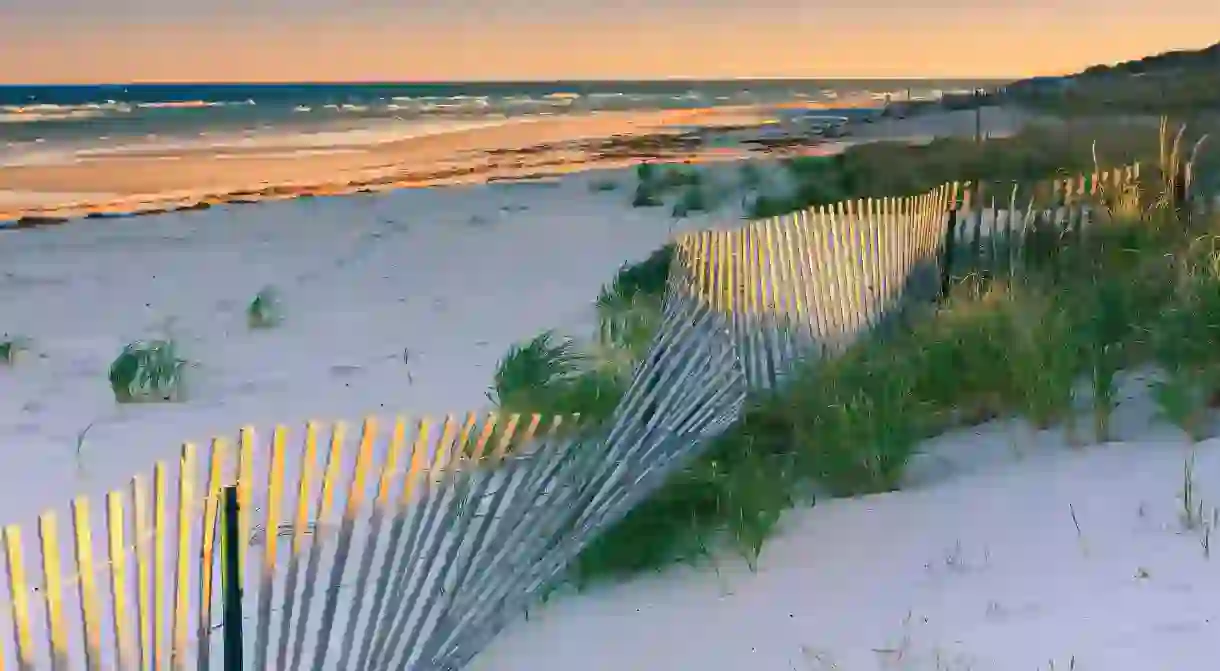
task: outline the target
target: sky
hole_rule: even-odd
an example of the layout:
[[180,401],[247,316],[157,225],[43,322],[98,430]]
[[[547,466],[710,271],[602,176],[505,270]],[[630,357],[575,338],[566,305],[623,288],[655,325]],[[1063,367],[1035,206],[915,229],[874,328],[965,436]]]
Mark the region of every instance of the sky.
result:
[[0,0],[0,83],[62,83],[324,81],[417,81],[784,77],[1013,77],[1074,72],[1095,63],[1110,63],[1177,48],[1199,48],[1220,41],[1220,3],[1215,0],[637,0]]

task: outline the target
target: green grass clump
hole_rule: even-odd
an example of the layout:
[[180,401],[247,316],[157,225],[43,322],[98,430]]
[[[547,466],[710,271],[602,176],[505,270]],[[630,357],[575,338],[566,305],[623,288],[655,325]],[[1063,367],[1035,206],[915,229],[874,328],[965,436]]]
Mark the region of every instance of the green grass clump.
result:
[[664,204],[661,198],[662,190],[657,183],[658,171],[657,166],[646,162],[637,165],[636,170],[637,183],[632,202],[632,207],[658,207]]
[[578,556],[571,568],[572,578],[579,584],[629,576],[641,572],[659,569],[674,562],[695,563],[711,556],[725,542],[752,562],[757,560],[764,542],[777,526],[783,511],[794,506],[795,474],[790,451],[774,452],[775,441],[760,438],[768,433],[771,414],[759,408],[751,409],[731,430],[715,439],[704,454],[690,466],[675,473],[657,493],[627,513],[625,517],[597,538]]
[[1023,415],[1038,429],[1046,429],[1060,422],[1066,422],[1070,433],[1074,426],[1075,386],[1083,366],[1083,357],[1071,313],[1055,301],[1035,300],[1031,302],[1014,306],[1011,347],[1008,351],[1009,368],[1012,378],[1017,412]]
[[783,437],[795,450],[795,463],[801,475],[812,480],[834,496],[847,496],[889,491],[897,488],[906,463],[920,439],[925,436],[933,415],[931,405],[914,393],[920,381],[921,367],[906,357],[906,344],[881,342],[864,345],[845,356],[824,363],[786,391],[780,410],[791,435]]
[[181,400],[182,371],[187,361],[178,357],[173,339],[138,341],[128,344],[110,366],[108,377],[116,401],[120,403],[170,401]]
[[578,413],[587,418],[604,418],[610,415],[625,391],[625,386],[616,378],[597,371],[589,353],[585,352],[575,339],[558,336],[554,331],[546,331],[526,343],[512,347],[498,364],[489,398],[501,410],[507,413],[562,415]]
[[1164,418],[1180,427],[1194,440],[1205,438],[1205,419],[1208,408],[1220,391],[1220,281],[1209,270],[1197,269],[1182,276],[1175,299],[1166,306],[1152,335],[1152,345],[1155,359],[1165,376],[1153,384],[1154,397]]
[[658,172],[657,166],[651,163],[645,162],[636,165],[636,173],[637,181],[642,184],[647,183],[651,183],[656,179]]
[[660,299],[665,292],[675,251],[674,244],[666,244],[653,252],[643,261],[632,264],[623,264],[610,282],[602,288],[595,302],[599,315],[630,303],[642,294]]
[[633,197],[632,204],[633,207],[661,207],[664,203],[657,188],[649,184],[641,183],[637,187]]
[[672,214],[675,218],[685,217],[693,213],[706,212],[709,208],[709,200],[704,186],[696,184],[687,187],[673,207]]
[[702,174],[697,168],[686,165],[660,166],[649,163],[641,163],[636,167],[637,184],[632,203],[633,207],[658,207],[664,205],[664,195],[679,189],[684,189],[683,195],[674,207],[674,216],[683,216],[687,213],[706,209],[706,199],[703,195],[704,179]]
[[762,171],[756,163],[751,161],[743,161],[738,168],[738,179],[740,188],[747,191],[751,191],[759,189],[762,185],[763,178]]
[[663,190],[668,190],[703,185],[703,177],[697,168],[687,165],[672,165],[658,172],[655,184]]
[[661,305],[674,252],[673,245],[665,245],[640,263],[623,265],[612,281],[602,288],[595,304],[598,318],[598,329],[585,340],[560,336],[553,331],[544,332],[528,342],[511,348],[498,364],[489,398],[503,411],[552,415],[579,413],[583,422],[599,422],[609,418],[625,393],[636,368],[654,339],[661,319]]
[[746,209],[746,219],[764,219],[789,213],[802,208],[794,199],[770,194],[763,193],[757,195],[753,200],[748,201]]
[[0,340],[0,364],[7,365],[11,365],[15,363],[16,359],[20,352],[26,350],[29,346],[28,341],[24,338],[16,336],[6,336]]
[[272,287],[266,287],[258,292],[247,308],[247,318],[249,329],[263,329],[278,326],[283,320],[282,306],[277,291]]

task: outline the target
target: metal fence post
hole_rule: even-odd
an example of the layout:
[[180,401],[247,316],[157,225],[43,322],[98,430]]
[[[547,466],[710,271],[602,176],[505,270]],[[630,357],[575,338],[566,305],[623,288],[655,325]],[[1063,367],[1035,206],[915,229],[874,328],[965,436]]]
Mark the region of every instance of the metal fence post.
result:
[[241,671],[243,663],[243,639],[242,588],[239,564],[240,541],[238,515],[239,508],[237,486],[226,486],[223,490],[222,498],[221,533],[221,567],[223,614],[223,667],[225,671]]

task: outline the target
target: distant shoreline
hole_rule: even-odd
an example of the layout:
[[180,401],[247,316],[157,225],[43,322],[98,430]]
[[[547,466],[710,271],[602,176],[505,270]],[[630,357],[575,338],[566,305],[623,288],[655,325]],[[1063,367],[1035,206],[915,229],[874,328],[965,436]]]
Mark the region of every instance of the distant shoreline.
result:
[[69,164],[0,167],[0,221],[14,222],[18,227],[44,224],[84,217],[119,216],[310,196],[335,195],[532,177],[593,168],[618,167],[646,159],[707,160],[714,155],[680,139],[693,127],[752,127],[767,121],[765,110],[738,107],[642,112],[606,112],[583,116],[556,117],[438,134],[361,147],[325,147],[325,151],[293,152],[291,147],[209,151],[191,150],[103,155]]
[[[811,151],[833,153],[852,143],[891,139],[921,141],[926,137],[960,134],[972,130],[972,114],[928,110],[915,117],[854,125],[852,137],[839,142],[812,136],[766,142],[760,136],[764,127],[775,125],[778,106],[615,112],[559,117],[440,134],[363,147],[325,147],[325,151],[269,157],[276,147],[214,153],[190,151],[110,155],[71,164],[0,167],[0,227],[13,228],[43,226],[77,219],[129,216],[306,197],[373,193],[397,189],[536,179],[583,170],[621,168],[647,160],[698,162],[736,160],[750,156]],[[847,109],[839,102],[835,108],[817,104],[798,106],[816,113],[823,109]],[[1005,118],[1000,125],[1006,128],[1020,122]]]

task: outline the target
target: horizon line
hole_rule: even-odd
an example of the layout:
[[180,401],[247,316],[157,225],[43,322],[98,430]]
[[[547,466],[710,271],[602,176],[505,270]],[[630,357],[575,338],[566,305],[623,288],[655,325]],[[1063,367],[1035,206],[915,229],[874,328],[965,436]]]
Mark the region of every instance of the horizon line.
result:
[[1039,75],[1017,76],[863,76],[841,77],[796,76],[674,77],[646,78],[583,78],[513,79],[467,79],[368,80],[356,79],[311,80],[250,80],[244,81],[148,79],[121,82],[103,81],[24,82],[0,82],[0,87],[105,86],[112,87],[162,85],[242,86],[257,85],[392,85],[475,84],[547,84],[656,83],[760,81],[792,82],[811,81],[845,82],[858,81],[942,81],[946,80],[987,81],[1013,81]]

